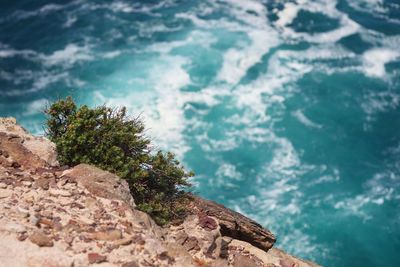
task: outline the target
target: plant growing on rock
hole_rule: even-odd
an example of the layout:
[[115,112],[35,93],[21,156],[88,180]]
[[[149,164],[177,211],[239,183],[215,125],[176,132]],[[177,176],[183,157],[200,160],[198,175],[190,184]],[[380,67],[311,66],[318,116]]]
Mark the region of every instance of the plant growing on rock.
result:
[[150,214],[158,224],[164,224],[180,215],[182,202],[186,197],[186,193],[182,190],[190,185],[188,179],[194,173],[186,171],[171,152],[152,151],[151,141],[144,135],[145,126],[139,118],[130,118],[127,114],[125,106],[119,109],[102,106],[91,108],[85,105],[78,107],[71,97],[52,103],[45,111],[47,115],[47,137],[56,144],[59,163],[72,166],[82,163],[92,164],[98,167],[116,174],[127,181],[134,199],[139,209]]

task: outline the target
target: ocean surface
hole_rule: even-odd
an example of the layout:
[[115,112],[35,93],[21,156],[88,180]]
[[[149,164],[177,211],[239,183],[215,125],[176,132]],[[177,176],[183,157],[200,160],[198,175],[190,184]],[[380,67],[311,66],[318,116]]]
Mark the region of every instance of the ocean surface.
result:
[[277,235],[278,240],[276,245],[298,256],[315,261],[325,266],[373,266],[400,267],[400,0],[305,0],[289,1],[245,0],[149,0],[145,1],[79,0],[72,1],[2,0],[0,4],[0,116],[15,116],[24,127],[37,134],[43,134],[44,117],[42,110],[48,102],[71,94],[79,104],[127,106],[131,114],[141,115],[158,147],[175,152],[184,164],[198,174],[193,180],[197,194],[220,202],[258,221]]

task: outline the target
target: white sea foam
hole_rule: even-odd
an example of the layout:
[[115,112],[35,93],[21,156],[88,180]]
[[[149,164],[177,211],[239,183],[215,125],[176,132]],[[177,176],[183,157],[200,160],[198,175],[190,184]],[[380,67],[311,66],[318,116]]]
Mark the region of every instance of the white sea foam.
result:
[[68,28],[72,26],[77,20],[78,19],[77,16],[73,16],[69,15],[68,14],[67,19],[63,25],[64,28]]
[[[333,169],[333,173],[331,174],[324,175],[313,181],[310,184],[314,186],[322,183],[329,183],[336,182],[340,181],[340,173],[339,169],[335,168]],[[323,171],[326,171],[326,166],[323,166]]]
[[120,56],[122,52],[118,50],[116,51],[112,51],[104,53],[102,56],[107,59],[111,59],[119,56],[119,54]]
[[280,18],[274,23],[278,26],[283,27],[290,24],[296,17],[298,12],[300,8],[299,5],[292,2],[286,2],[283,9],[277,13],[278,18]]
[[2,47],[0,45],[0,58],[8,58],[12,57],[19,56],[29,59],[34,57],[38,54],[35,51],[31,50],[17,50],[12,48],[6,47],[8,46]]
[[258,30],[254,30],[247,33],[247,34],[251,41],[250,45],[246,47],[232,48],[227,51],[224,55],[224,60],[222,68],[218,74],[218,79],[226,82],[230,84],[237,84],[244,76],[249,68],[260,61],[263,55],[269,51],[272,47],[278,45],[278,40],[276,36],[272,31]]
[[180,47],[182,47],[188,45],[197,45],[201,46],[205,48],[208,48],[218,40],[211,34],[205,31],[197,30],[193,30],[188,36],[186,39],[182,40],[167,42],[159,42],[149,45],[146,49],[146,51],[152,52],[156,52],[164,54],[168,54],[169,53],[174,49]]
[[302,111],[303,110],[297,110],[293,112],[292,111],[292,115],[297,119],[303,124],[309,127],[316,128],[322,128],[322,125],[316,123],[312,121],[306,116],[305,115]]
[[52,84],[64,79],[64,80],[69,77],[67,73],[63,73],[55,74],[47,73],[43,75],[34,80],[33,84],[33,88],[35,88],[35,91],[42,89]]
[[49,66],[58,65],[70,66],[78,62],[91,60],[94,58],[91,54],[90,47],[88,46],[79,46],[75,44],[67,44],[64,49],[53,52],[51,55],[45,56],[43,57],[44,63],[45,64]]
[[[250,40],[249,44],[240,44],[229,49],[224,55],[223,65],[218,74],[217,79],[233,85],[239,82],[244,76],[249,68],[260,61],[263,55],[267,53],[270,49],[278,44],[278,37],[276,32],[270,27],[266,18],[266,9],[259,1],[247,1],[225,0],[223,4],[218,4],[214,3],[214,8],[223,8],[225,4],[230,4],[229,13],[242,23],[239,23],[232,20],[221,19],[215,20],[205,20],[201,19],[194,13],[183,13],[175,15],[178,18],[183,18],[191,20],[198,28],[213,29],[223,29],[227,31],[245,33]],[[247,12],[252,10],[252,13]]]
[[113,2],[110,6],[110,10],[111,9],[116,12],[120,12],[129,13],[134,11],[134,8],[127,3],[125,2],[119,1],[115,1],[117,2]]
[[[291,39],[304,39],[310,42],[325,43],[330,43],[335,42],[346,36],[350,35],[359,31],[360,27],[357,23],[349,18],[348,15],[336,9],[337,1],[326,0],[316,1],[303,1],[291,2],[286,3],[283,10],[279,11],[277,14],[279,18],[274,24],[279,27],[286,38]],[[288,26],[297,15],[300,10],[305,10],[314,13],[321,13],[331,18],[339,20],[340,24],[339,28],[326,32],[310,34],[308,33],[302,33],[296,32]]]
[[35,100],[31,102],[25,106],[25,111],[21,114],[24,116],[29,116],[38,114],[43,112],[44,109],[48,103],[49,103],[47,99],[42,98],[42,99]]
[[234,165],[227,163],[223,163],[219,165],[219,167],[216,172],[216,176],[220,179],[227,178],[237,180],[241,180],[242,178],[242,177],[241,173],[237,171],[235,165]]
[[339,201],[333,205],[335,209],[339,209],[348,214],[353,216],[357,216],[365,220],[372,219],[373,215],[370,208],[383,205],[387,201],[395,200],[399,198],[400,194],[397,189],[400,184],[400,177],[396,166],[394,170],[391,166],[386,166],[385,171],[377,173],[363,184],[364,192],[355,196],[349,197]]
[[[230,84],[237,84],[244,76],[249,68],[255,64],[261,61],[262,56],[279,43],[278,37],[275,31],[270,27],[266,18],[266,10],[264,6],[257,1],[244,1],[232,0],[227,2],[233,5],[233,7],[230,12],[238,19],[244,22],[246,24],[236,25],[237,31],[246,33],[250,40],[250,44],[243,47],[234,47],[225,52],[223,64],[222,68],[219,72],[217,78]],[[256,14],[256,15],[248,13],[249,10]]]
[[397,50],[388,49],[384,48],[375,48],[367,51],[363,54],[364,70],[365,74],[372,77],[384,77],[386,74],[385,68],[385,64],[395,60],[399,59],[400,55],[400,52]]

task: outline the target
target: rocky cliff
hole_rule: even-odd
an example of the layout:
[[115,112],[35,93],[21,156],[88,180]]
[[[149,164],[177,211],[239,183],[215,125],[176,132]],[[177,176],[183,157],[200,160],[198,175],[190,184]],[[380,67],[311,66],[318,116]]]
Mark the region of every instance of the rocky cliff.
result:
[[59,167],[56,158],[55,146],[45,138],[32,136],[16,123],[15,118],[0,119],[0,266],[87,266],[91,265],[132,267],[139,266],[228,266],[243,267],[248,266],[283,267],[316,267],[314,263],[301,260],[273,247],[275,240],[274,235],[257,223],[239,214],[213,202],[194,196],[189,206],[190,213],[183,221],[164,228],[159,227],[148,215],[136,209],[127,184],[117,176],[92,166],[83,164],[71,168]]

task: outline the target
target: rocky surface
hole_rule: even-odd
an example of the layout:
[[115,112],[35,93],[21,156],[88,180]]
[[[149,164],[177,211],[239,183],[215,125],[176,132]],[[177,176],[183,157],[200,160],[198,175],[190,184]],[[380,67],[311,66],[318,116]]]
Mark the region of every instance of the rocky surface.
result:
[[164,228],[159,227],[147,214],[137,210],[127,184],[116,176],[92,166],[83,164],[70,168],[58,167],[54,145],[45,138],[33,137],[17,124],[14,119],[0,119],[0,266],[120,266],[125,267],[148,266],[218,266],[313,267],[318,265],[298,259],[272,247],[276,238],[268,231],[255,222],[218,204],[195,197],[190,206],[191,214],[181,223]]

